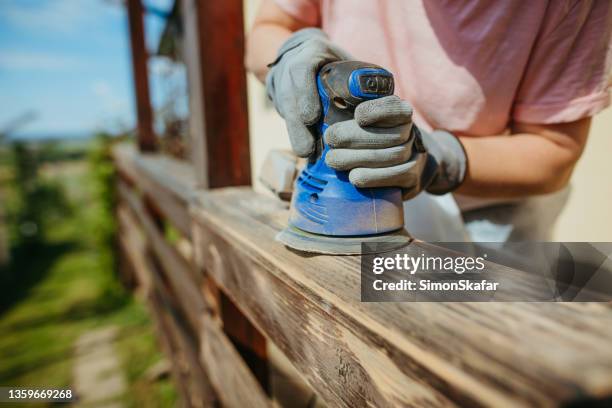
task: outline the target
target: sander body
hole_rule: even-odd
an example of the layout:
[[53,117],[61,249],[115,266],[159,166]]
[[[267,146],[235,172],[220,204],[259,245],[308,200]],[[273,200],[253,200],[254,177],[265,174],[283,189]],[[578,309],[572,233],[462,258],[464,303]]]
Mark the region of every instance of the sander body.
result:
[[338,171],[329,167],[324,160],[329,150],[325,135],[327,128],[335,123],[353,119],[355,108],[364,101],[392,95],[394,90],[394,80],[392,74],[379,66],[357,61],[343,61],[330,63],[322,67],[317,76],[317,86],[322,107],[322,117],[316,126],[317,134],[315,152],[295,180],[288,226],[276,238],[289,247],[301,251],[328,254],[359,254],[364,252],[362,243],[381,244],[368,246],[378,252],[395,249],[410,242],[410,237],[404,229],[404,219],[402,193],[400,187],[368,188],[358,188],[349,182],[348,171]]

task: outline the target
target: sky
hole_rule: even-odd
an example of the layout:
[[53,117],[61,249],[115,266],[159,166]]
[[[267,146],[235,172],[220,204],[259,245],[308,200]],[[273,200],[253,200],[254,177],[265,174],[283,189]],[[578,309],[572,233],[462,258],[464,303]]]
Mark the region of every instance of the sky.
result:
[[[127,21],[127,14],[120,0],[1,0],[0,5],[0,131],[15,118],[32,111],[33,119],[9,136],[14,137],[81,137],[100,130],[115,131],[129,129],[135,125],[135,114]],[[163,79],[183,75],[175,65],[163,58],[154,58],[149,63],[151,90],[154,107],[160,105],[167,85]],[[145,27],[148,50],[154,51],[164,25],[164,20],[152,14],[145,17]],[[162,10],[170,10],[173,0],[144,0],[146,4]]]

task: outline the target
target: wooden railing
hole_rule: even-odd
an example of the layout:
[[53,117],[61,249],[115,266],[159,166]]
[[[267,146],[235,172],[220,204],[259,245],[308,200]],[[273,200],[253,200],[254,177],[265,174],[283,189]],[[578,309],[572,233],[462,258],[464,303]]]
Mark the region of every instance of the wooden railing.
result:
[[[119,172],[118,195],[119,240],[122,253],[147,300],[157,323],[160,337],[170,358],[176,367],[175,374],[185,400],[194,406],[209,406],[218,395],[226,406],[242,406],[247,403],[263,407],[267,400],[261,386],[247,367],[223,330],[220,319],[221,313],[214,287],[197,268],[193,255],[192,224],[187,203],[195,193],[195,177],[191,168],[183,163],[159,156],[142,157],[129,147],[120,147],[114,152]],[[180,236],[172,245],[166,238],[169,223]]]
[[[153,152],[156,145],[150,124],[139,123],[138,146],[118,145],[113,154],[118,174],[117,195],[118,238],[123,272],[130,277],[146,300],[158,330],[160,342],[172,364],[175,380],[185,406],[263,407],[273,405],[274,393],[270,386],[271,361],[267,355],[272,343],[282,352],[321,399],[331,406],[571,406],[612,403],[612,308],[607,304],[497,303],[360,303],[360,257],[303,256],[274,241],[274,236],[287,223],[287,203],[256,193],[250,187],[249,139],[243,61],[242,0],[209,1],[183,0],[181,4],[190,95],[190,130],[192,161],[182,162]],[[140,1],[129,0],[135,74],[142,73],[145,64]],[[140,121],[151,121],[146,80],[138,80],[136,90]],[[412,255],[445,251],[416,241],[404,250]],[[223,36],[212,28],[222,26]]]
[[[127,145],[115,149],[115,159],[121,176],[118,185],[121,248],[148,299],[166,349],[175,365],[177,382],[193,405],[209,405],[213,399],[228,407],[269,406],[271,396],[237,350],[218,302],[220,292],[229,299],[267,339],[275,344],[328,404],[343,406],[559,406],[573,402],[602,401],[612,396],[612,311],[609,304],[484,303],[360,303],[359,257],[304,256],[289,250],[274,240],[274,235],[286,224],[287,212],[286,204],[245,187],[198,191],[190,166],[161,156],[141,154]],[[180,232],[181,238],[172,245],[163,235],[168,223]],[[412,254],[430,250],[425,244],[413,243],[407,251]]]

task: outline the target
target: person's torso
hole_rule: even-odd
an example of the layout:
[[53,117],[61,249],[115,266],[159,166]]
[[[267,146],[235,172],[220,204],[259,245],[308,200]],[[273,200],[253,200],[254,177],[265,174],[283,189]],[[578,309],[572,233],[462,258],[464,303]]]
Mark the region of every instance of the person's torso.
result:
[[332,40],[351,53],[355,58],[380,65],[390,70],[396,77],[396,93],[414,105],[416,124],[428,128],[446,129],[457,134],[480,135],[492,135],[502,133],[508,126],[517,90],[548,4],[540,1],[527,2],[518,0],[434,0],[386,1],[322,0],[322,26]]

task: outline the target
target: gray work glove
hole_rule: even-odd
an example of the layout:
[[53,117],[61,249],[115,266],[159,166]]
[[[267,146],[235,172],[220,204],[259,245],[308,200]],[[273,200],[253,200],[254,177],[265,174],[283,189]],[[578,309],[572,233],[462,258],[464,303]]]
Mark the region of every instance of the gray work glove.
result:
[[467,166],[467,159],[461,143],[456,137],[445,131],[424,132],[412,124],[412,107],[397,96],[393,95],[363,102],[356,108],[354,119],[337,123],[329,127],[325,134],[326,140],[331,148],[326,157],[326,163],[336,170],[349,171],[349,179],[356,187],[402,187],[404,200],[412,198],[424,190],[433,194],[443,194],[454,190],[463,182]]
[[273,102],[278,112],[285,120],[293,150],[299,157],[307,157],[313,153],[315,146],[315,136],[309,128],[316,124],[321,115],[321,106],[316,81],[316,74],[321,67],[330,62],[350,59],[350,55],[330,42],[326,34],[318,28],[307,28],[295,32],[280,48],[277,59],[270,66],[271,68],[266,79],[266,88],[268,96]]

